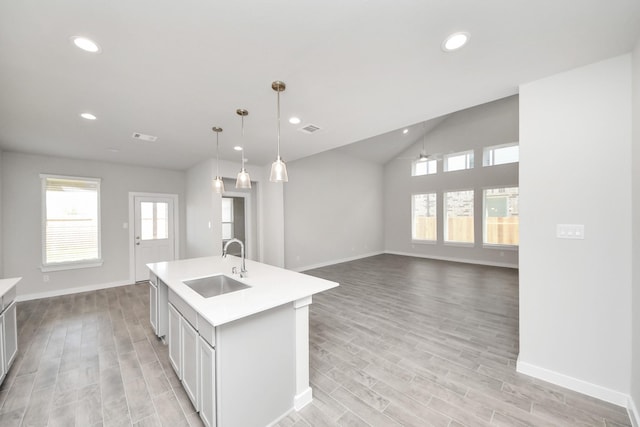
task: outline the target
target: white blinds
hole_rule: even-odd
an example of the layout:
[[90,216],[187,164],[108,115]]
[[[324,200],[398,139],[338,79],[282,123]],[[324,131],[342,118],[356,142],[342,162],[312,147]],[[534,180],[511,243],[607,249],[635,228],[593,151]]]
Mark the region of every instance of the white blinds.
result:
[[57,265],[63,263],[81,263],[87,261],[96,261],[100,259],[100,248],[99,197],[100,179],[47,176],[42,176],[44,197],[44,238],[43,261],[44,265]]

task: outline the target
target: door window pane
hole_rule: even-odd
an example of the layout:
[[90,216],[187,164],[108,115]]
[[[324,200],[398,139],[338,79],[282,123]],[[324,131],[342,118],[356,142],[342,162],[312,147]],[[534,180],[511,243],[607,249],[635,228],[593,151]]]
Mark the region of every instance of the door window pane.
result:
[[447,242],[470,243],[474,242],[474,190],[463,191],[449,192],[444,193],[445,207],[445,233],[444,240]]
[[168,239],[168,202],[140,202],[141,218],[141,239],[143,240]]
[[234,216],[233,209],[233,198],[228,198],[222,197],[222,240],[231,240],[234,236],[234,227],[233,220]]
[[508,245],[517,246],[519,243],[519,187],[506,188],[486,189],[483,194],[484,204],[484,243],[494,245]]
[[413,219],[412,224],[412,240],[420,240],[437,241],[437,204],[436,193],[429,193],[427,194],[421,194],[413,195],[412,208]]

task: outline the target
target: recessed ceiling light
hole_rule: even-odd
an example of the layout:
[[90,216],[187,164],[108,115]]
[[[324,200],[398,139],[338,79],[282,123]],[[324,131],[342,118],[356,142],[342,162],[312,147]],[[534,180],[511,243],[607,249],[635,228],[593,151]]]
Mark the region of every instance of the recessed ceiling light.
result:
[[96,120],[97,118],[96,116],[90,113],[81,113],[80,116],[85,119],[88,120]]
[[402,132],[404,134],[406,134],[410,131],[408,129],[404,129]]
[[121,150],[114,148],[109,148],[106,150],[112,153],[117,153]]
[[297,124],[301,123],[301,119],[297,117],[292,117],[289,119],[289,123],[293,124]]
[[238,151],[242,151],[244,149],[240,146],[234,146],[234,150]]
[[470,37],[469,33],[463,32],[458,32],[453,34],[452,34],[447,37],[442,44],[442,49],[446,52],[450,52],[458,49],[464,46],[468,41]]
[[75,46],[79,48],[88,52],[95,53],[99,53],[101,50],[98,44],[91,40],[85,37],[79,36],[73,36],[72,40]]

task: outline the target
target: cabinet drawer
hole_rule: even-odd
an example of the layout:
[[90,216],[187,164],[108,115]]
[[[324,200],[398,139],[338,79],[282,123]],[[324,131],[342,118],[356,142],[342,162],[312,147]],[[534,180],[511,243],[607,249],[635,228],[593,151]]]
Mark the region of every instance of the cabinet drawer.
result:
[[191,307],[180,297],[174,292],[169,288],[169,294],[168,298],[169,302],[175,306],[175,307],[180,313],[197,331],[198,328],[197,317],[197,312]]
[[198,332],[203,338],[210,346],[215,347],[215,328],[203,318],[198,313]]

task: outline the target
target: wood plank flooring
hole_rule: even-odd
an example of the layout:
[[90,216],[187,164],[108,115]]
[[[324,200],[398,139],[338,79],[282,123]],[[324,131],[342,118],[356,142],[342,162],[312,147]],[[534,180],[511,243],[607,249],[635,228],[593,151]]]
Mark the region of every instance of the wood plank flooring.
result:
[[518,350],[518,270],[388,255],[382,255],[360,260],[307,271],[308,274],[340,282],[341,286],[314,297],[310,322],[310,340],[311,376],[315,399],[311,405],[281,421],[279,426],[476,426],[631,426],[625,409],[516,373],[515,366]]
[[[306,273],[340,282],[340,287],[314,297],[310,313],[310,358],[314,402],[280,421],[277,427],[336,426],[575,426],[630,426],[627,410],[515,373],[515,364],[518,348],[518,287],[516,270],[452,263],[389,255],[383,255],[310,271]],[[167,347],[155,338],[148,321],[148,286],[134,285],[18,303],[19,355],[0,389],[0,426],[198,426],[202,425],[168,362]]]

